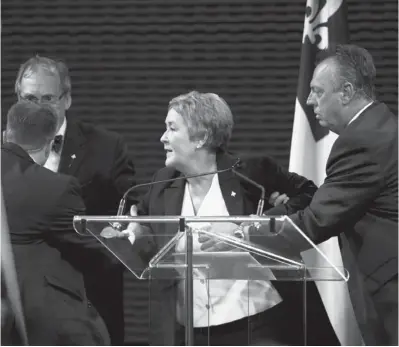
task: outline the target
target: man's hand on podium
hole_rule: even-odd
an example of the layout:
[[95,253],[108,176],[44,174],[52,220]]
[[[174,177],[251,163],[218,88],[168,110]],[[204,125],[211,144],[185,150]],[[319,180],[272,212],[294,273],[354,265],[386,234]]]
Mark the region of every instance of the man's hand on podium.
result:
[[[246,236],[251,235],[258,235],[260,231],[260,228],[263,227],[262,229],[266,231],[269,226],[270,222],[269,220],[266,220],[262,222],[245,222],[240,225],[240,227],[243,231]],[[288,202],[289,198],[286,194],[280,194],[277,190],[270,195],[270,196],[268,200],[269,204],[275,206],[277,206],[281,204],[285,204]],[[252,214],[251,214],[250,217],[254,217],[255,218],[260,216]],[[265,212],[264,215],[268,215]]]
[[100,235],[101,237],[109,239],[110,238],[128,238],[129,234],[123,231],[120,231],[115,228],[111,226],[107,226],[101,231]]
[[284,203],[288,202],[289,198],[286,194],[281,194],[277,191],[276,191],[272,193],[269,198],[268,201],[270,205],[277,206],[281,204],[286,204]]
[[[136,232],[137,234],[140,230],[140,224],[136,222],[132,222],[128,224],[127,228],[121,231],[119,231],[116,229],[110,226],[105,227],[101,232],[100,235],[101,236],[105,238],[128,238],[132,245],[133,244],[136,238]],[[130,209],[130,215],[133,216],[137,216],[137,209],[136,205],[132,205]]]
[[[137,222],[133,222],[129,223],[127,228],[124,230],[122,232],[127,234],[128,236],[129,241],[133,244],[136,238],[136,235],[139,235],[141,231],[141,227],[139,223]],[[136,205],[132,205],[130,209],[130,216],[135,217],[137,217],[138,216],[137,211],[137,207]]]
[[[199,233],[199,237],[198,241],[202,244],[201,249],[202,251],[211,252],[230,251],[232,250],[236,251],[237,247],[217,238],[203,233]],[[221,234],[225,236],[236,237],[242,239],[246,239],[245,233],[237,224],[229,222],[221,222],[219,223],[211,223],[211,227],[206,228],[215,233]]]

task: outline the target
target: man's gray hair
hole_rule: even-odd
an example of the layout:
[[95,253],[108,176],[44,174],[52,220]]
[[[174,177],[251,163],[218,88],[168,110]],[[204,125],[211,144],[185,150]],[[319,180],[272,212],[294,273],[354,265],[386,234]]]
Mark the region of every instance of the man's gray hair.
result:
[[364,48],[351,44],[342,45],[337,43],[336,45],[332,45],[327,49],[320,52],[318,56],[318,62],[322,62],[330,58],[335,63],[336,63],[340,73],[337,79],[335,89],[339,90],[345,82],[351,83],[358,94],[369,99],[375,100],[375,85],[376,69],[371,54]]
[[49,74],[58,76],[60,80],[60,86],[63,93],[69,94],[71,91],[71,82],[69,74],[68,68],[64,62],[59,60],[54,60],[49,58],[36,55],[25,62],[21,65],[16,79],[15,86],[15,93],[19,95],[21,82],[23,78],[26,78],[39,71],[39,70],[43,70],[49,73]]

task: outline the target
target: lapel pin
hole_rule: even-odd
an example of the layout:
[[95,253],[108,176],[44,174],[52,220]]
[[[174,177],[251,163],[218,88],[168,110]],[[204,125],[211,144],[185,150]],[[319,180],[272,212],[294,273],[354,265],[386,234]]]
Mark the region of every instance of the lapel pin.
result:
[[69,162],[68,168],[70,168],[72,164],[76,157],[75,153],[74,155],[73,153],[71,156],[70,164]]
[[236,196],[236,192],[232,191],[231,194],[232,197],[235,197]]

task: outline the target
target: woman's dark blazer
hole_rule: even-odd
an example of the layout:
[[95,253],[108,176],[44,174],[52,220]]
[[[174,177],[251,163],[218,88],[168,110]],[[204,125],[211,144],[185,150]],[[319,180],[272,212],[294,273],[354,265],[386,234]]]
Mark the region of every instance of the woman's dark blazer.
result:
[[[293,213],[308,206],[317,188],[313,182],[295,173],[289,173],[269,157],[259,157],[255,158],[242,158],[236,170],[250,178],[264,187],[266,192],[265,213],[272,215],[284,215]],[[174,345],[176,341],[175,333],[178,327],[175,316],[176,296],[175,281],[158,280],[156,285],[154,280],[151,285],[151,315],[150,340],[151,344],[164,345]],[[303,344],[302,334],[303,322],[303,285],[299,282],[274,282],[275,287],[283,298],[283,302],[276,306],[276,329],[280,329],[287,336],[291,336],[295,344]],[[219,173],[219,182],[223,197],[230,216],[255,214],[260,196],[260,189],[240,178],[231,171]],[[184,179],[166,183],[153,184],[139,205],[139,215],[180,215],[182,207],[185,183]],[[307,284],[308,306],[308,344],[337,344],[336,336],[332,329],[315,285]],[[164,224],[158,223],[151,226],[151,231],[158,250],[166,244],[177,232],[176,224]],[[238,157],[222,152],[217,154],[217,170],[228,169],[236,164]],[[275,207],[269,205],[267,201],[271,193],[276,191],[287,194],[290,198],[286,204]],[[165,180],[179,177],[183,175],[174,169],[166,167],[158,171],[153,178],[153,181]]]

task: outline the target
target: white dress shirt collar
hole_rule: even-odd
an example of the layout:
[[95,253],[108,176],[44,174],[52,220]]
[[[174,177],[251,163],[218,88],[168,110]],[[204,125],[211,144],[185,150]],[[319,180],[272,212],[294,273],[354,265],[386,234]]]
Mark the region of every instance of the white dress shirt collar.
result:
[[348,125],[350,124],[360,116],[373,102],[372,100],[370,103],[369,103],[357,112],[353,118],[349,121]]
[[64,119],[63,123],[60,128],[56,135],[56,136],[61,135],[63,137],[65,137],[66,129],[67,125],[67,121],[65,116]]
[[61,158],[61,154],[62,152],[65,139],[64,138],[66,133],[67,121],[65,116],[64,120],[62,125],[56,135],[57,136],[61,135],[63,138],[61,146],[61,150],[57,153],[55,151],[51,150],[48,158],[45,164],[44,163],[44,167],[54,172],[58,172],[59,167]]

